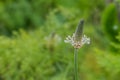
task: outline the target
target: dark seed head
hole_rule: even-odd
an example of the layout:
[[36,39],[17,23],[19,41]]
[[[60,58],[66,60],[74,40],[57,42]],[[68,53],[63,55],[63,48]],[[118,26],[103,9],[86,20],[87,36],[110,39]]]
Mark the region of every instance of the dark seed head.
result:
[[75,41],[81,41],[82,36],[83,32],[83,30],[84,20],[83,19],[81,20],[80,21],[76,29],[75,34]]

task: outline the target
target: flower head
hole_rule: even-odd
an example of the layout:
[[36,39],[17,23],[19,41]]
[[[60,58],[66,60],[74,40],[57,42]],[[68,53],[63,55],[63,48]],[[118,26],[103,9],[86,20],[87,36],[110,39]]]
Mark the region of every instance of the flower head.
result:
[[75,47],[73,48],[81,48],[85,43],[90,44],[90,38],[87,38],[86,35],[83,35],[83,28],[84,20],[81,20],[79,23],[77,28],[76,29],[75,34],[74,32],[72,36],[69,36],[65,39],[67,40],[63,40],[67,43],[73,44],[71,45]]

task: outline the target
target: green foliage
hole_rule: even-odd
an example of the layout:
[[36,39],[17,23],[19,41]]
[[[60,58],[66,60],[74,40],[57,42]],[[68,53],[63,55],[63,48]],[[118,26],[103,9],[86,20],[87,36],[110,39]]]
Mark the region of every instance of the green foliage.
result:
[[[107,50],[101,50],[97,48],[94,49],[95,53],[94,56],[95,56],[97,60],[96,60],[101,70],[101,74],[103,78],[103,79],[108,80],[118,80],[119,78],[120,72],[120,68],[119,70],[120,64],[119,65],[120,61],[120,54],[116,54],[119,53],[120,53],[120,43],[111,42],[111,44],[113,47],[114,48],[118,51],[116,51],[112,52]],[[116,39],[119,41],[120,41],[120,32]]]
[[115,4],[110,4],[106,9],[103,14],[102,20],[104,32],[106,33],[108,38],[112,41],[116,42],[118,40],[114,37],[117,35],[118,35],[119,29],[119,25],[117,23],[117,12]]
[[[70,45],[63,42],[65,37],[73,33],[81,17],[85,19],[85,24],[84,33],[90,36],[91,40],[91,44],[81,48],[78,52],[79,66],[79,75],[80,79],[85,80],[119,80],[120,71],[119,66],[120,68],[120,54],[115,54],[120,52],[120,33],[118,36],[119,28],[119,22],[117,18],[118,12],[116,9],[116,5],[112,3],[108,5],[104,12],[105,4],[105,0],[75,0],[77,1],[71,0],[16,0],[0,0],[0,34],[2,33],[7,35],[11,35],[9,33],[14,34],[8,37],[1,35],[0,38],[0,80],[74,80],[74,70],[73,66],[74,62],[73,63],[74,54],[73,56],[74,49]],[[100,27],[101,25],[99,21],[100,17],[103,12],[102,21],[103,28]],[[100,33],[104,30],[104,36]],[[109,50],[111,49],[117,49],[114,51]],[[93,23],[98,23],[94,26]],[[101,31],[97,28],[99,27],[101,30]],[[108,47],[112,48],[108,49]]]
[[[83,0],[79,1],[79,0],[74,1],[72,0],[47,0],[49,1],[41,0],[35,0],[37,1],[31,0],[20,0],[14,1],[16,0],[11,0],[3,1],[4,0],[0,1],[0,29],[1,33],[9,35],[13,30],[19,30],[21,28],[27,29],[31,29],[39,27],[45,23],[46,21],[47,16],[54,10],[56,9],[59,11],[57,12],[58,18],[61,18],[61,12],[65,11],[63,12],[67,15],[62,17],[64,20],[64,17],[71,17],[69,16],[70,12],[72,15],[71,15],[72,17],[77,10],[77,15],[73,16],[76,17],[85,17],[87,20],[89,17],[90,21],[92,20],[91,18],[96,16],[99,17],[100,17],[100,15],[96,13],[91,13],[95,11],[95,9],[93,8],[97,7],[96,11],[97,9],[100,13],[104,6],[104,0],[99,0],[96,5],[92,5],[97,1],[93,0],[92,3],[89,3],[89,1]],[[91,15],[86,15],[89,13]],[[69,13],[67,16],[68,11]],[[63,9],[65,8],[66,10]],[[72,9],[71,7],[72,5]],[[103,5],[100,5],[101,4]]]
[[111,42],[111,44],[117,51],[117,53],[120,53],[120,33],[119,31],[119,35],[115,38],[119,41],[119,43],[113,42]]
[[45,17],[51,7],[52,10],[52,5],[54,8],[53,4],[54,5],[52,0],[47,1],[41,0],[34,1],[32,0],[31,1],[25,0],[20,0],[16,1],[12,0],[13,1],[0,1],[2,10],[1,9],[0,16],[0,23],[3,25],[1,25],[3,30],[4,29],[7,31],[1,30],[5,32],[5,33],[10,32],[12,31],[10,30],[18,30],[20,28],[32,28],[40,26],[43,22],[44,19],[45,21]]
[[[46,27],[42,27],[37,30],[27,32],[21,29],[20,28],[19,32],[14,31],[12,37],[10,38],[4,36],[0,36],[0,64],[2,64],[0,67],[0,79],[3,80],[51,80],[73,80],[74,76],[73,55],[74,50],[70,45],[66,45],[63,41],[63,38],[68,32],[71,33],[71,31],[69,31],[71,27],[65,27],[67,26],[57,28],[54,24],[52,28],[51,26],[51,31],[52,29],[59,30],[56,32],[47,32],[47,31]],[[79,62],[79,72],[80,78],[82,78],[85,80],[95,80],[108,79],[110,80],[119,78],[119,55],[107,54],[103,54],[106,52],[104,52],[97,47],[96,48],[96,44],[99,45],[96,41],[95,46],[92,44],[86,48],[84,47],[79,50],[79,56],[78,54]],[[51,24],[47,22],[45,26]],[[87,31],[91,30],[88,27],[86,31]],[[68,24],[68,22],[67,22],[62,25],[64,25]],[[54,20],[53,16],[50,20]],[[96,50],[93,52],[94,48]],[[93,33],[88,33],[91,34],[95,34]],[[116,37],[119,39],[119,36]]]
[[[41,35],[45,33],[43,30],[39,29],[34,32],[34,34],[28,33],[23,30],[21,30],[18,32],[13,32],[14,36],[11,38],[0,36],[0,41],[1,39],[0,46],[0,79],[3,80],[41,80],[56,80],[56,76],[60,77],[60,79],[65,80],[67,79],[72,80],[72,76],[69,76],[74,73],[72,72],[68,73],[72,68],[72,55],[70,51],[69,52],[65,51],[65,46],[63,42],[61,42],[61,37],[58,35],[54,33],[53,35],[53,33],[47,36],[43,35]],[[65,54],[65,53],[69,53],[70,54]],[[67,49],[70,47],[66,48]],[[61,50],[58,49],[60,48]]]
[[97,62],[101,69],[101,73],[103,74],[101,74],[104,79],[107,80],[118,80],[119,78],[120,72],[120,68],[119,70],[120,64],[119,65],[120,61],[120,55],[117,55],[108,51],[101,51],[97,49],[96,51],[95,49],[96,55],[95,53],[97,60]]

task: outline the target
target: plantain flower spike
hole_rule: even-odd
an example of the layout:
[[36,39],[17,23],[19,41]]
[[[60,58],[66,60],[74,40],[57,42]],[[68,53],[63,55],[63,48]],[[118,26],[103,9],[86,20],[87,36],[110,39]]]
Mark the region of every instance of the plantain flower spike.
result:
[[82,47],[85,43],[88,44],[90,44],[90,38],[89,38],[85,35],[83,35],[83,31],[84,22],[83,18],[82,21],[81,19],[76,29],[75,34],[74,32],[72,36],[65,37],[67,38],[63,41],[66,43],[68,43],[72,44],[73,47],[78,49]]

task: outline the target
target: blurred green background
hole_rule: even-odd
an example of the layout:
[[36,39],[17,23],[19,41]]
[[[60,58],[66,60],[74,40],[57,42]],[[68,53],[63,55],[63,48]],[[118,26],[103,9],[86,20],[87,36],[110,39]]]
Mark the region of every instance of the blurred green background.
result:
[[74,48],[69,44],[64,43],[65,36],[72,35],[80,19],[84,18],[85,21],[84,32],[87,36],[91,38],[91,45],[84,45],[79,51],[79,76],[80,80],[120,80],[120,0],[0,0],[0,80],[74,80]]

